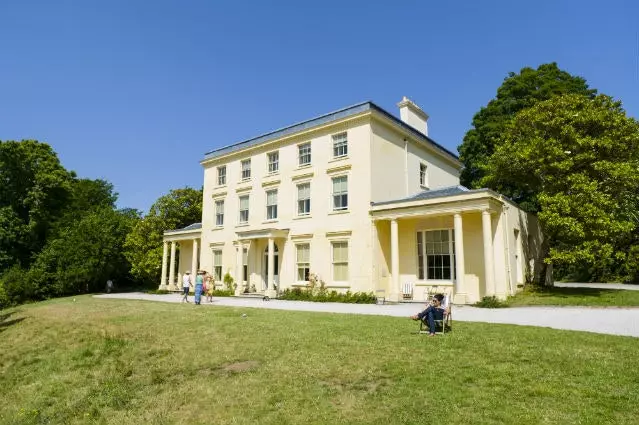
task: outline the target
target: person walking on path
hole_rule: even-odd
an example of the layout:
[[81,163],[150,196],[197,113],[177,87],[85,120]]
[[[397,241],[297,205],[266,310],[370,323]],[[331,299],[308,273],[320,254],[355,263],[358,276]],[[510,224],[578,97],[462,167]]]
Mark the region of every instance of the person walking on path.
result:
[[106,290],[107,294],[110,294],[113,288],[113,283],[111,279],[108,279],[106,283]]
[[196,305],[200,305],[201,301],[201,297],[202,293],[204,280],[203,277],[203,273],[200,269],[200,271],[198,271],[195,279],[195,303]]
[[182,303],[183,302],[185,302],[189,303],[188,298],[189,291],[192,284],[191,280],[190,271],[186,271],[182,279],[183,293]]

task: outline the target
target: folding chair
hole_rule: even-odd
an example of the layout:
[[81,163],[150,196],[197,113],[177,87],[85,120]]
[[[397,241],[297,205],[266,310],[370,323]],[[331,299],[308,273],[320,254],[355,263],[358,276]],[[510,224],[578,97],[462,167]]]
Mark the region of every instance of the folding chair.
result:
[[405,283],[403,286],[403,294],[402,292],[403,298],[404,300],[411,299],[413,299],[413,284],[411,283]]
[[376,290],[376,303],[379,304],[385,304],[385,289],[380,289]]
[[[444,334],[452,330],[452,295],[446,292],[441,306],[445,309],[442,320],[435,320],[435,334]],[[429,330],[426,316],[420,320],[419,331],[420,334],[425,333],[429,333]]]

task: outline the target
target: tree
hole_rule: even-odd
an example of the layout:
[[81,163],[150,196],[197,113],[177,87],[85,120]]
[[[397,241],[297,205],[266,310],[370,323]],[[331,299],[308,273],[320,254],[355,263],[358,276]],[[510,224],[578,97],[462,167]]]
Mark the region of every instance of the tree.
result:
[[108,207],[103,207],[91,211],[71,226],[63,229],[57,238],[51,239],[38,256],[29,273],[30,280],[36,285],[35,296],[41,298],[97,291],[103,288],[107,279],[122,282],[130,279],[129,272],[130,266],[123,253],[123,247],[127,235],[135,225],[137,218]]
[[147,216],[140,220],[132,231],[127,237],[125,247],[125,254],[131,265],[131,273],[145,284],[149,285],[156,284],[160,281],[163,247],[163,234],[165,230],[176,229],[201,221],[202,217],[202,207],[203,191],[190,188],[171,190],[170,193],[159,198],[152,206]]
[[0,142],[0,196],[1,222],[9,224],[8,237],[4,227],[0,236],[0,254],[3,258],[0,267],[18,263],[25,267],[29,265],[34,254],[43,247],[50,232],[52,224],[60,217],[70,195],[72,175],[61,165],[57,156],[49,145],[32,140]]
[[460,179],[462,184],[470,188],[481,188],[484,168],[492,155],[504,129],[517,113],[538,103],[556,96],[566,94],[580,94],[591,98],[596,94],[596,90],[590,89],[583,78],[574,76],[558,68],[557,63],[541,64],[536,70],[528,67],[521,69],[519,75],[511,72],[498,89],[496,97],[492,100],[473,117],[472,129],[467,132],[462,143],[459,148],[460,158],[465,167],[462,171]]
[[618,261],[625,255],[616,248],[630,238],[639,224],[637,210],[639,203],[639,123],[626,115],[619,102],[603,95],[593,98],[577,95],[565,95],[541,102],[518,113],[508,125],[488,164],[483,182],[519,202],[523,197],[536,207],[540,223],[546,238],[542,252],[544,263],[573,264],[593,264]]

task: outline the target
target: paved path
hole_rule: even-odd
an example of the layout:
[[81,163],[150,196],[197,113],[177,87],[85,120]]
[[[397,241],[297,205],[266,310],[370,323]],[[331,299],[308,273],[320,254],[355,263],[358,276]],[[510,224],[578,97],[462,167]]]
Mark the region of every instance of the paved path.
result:
[[555,282],[554,286],[558,287],[575,288],[586,288],[607,289],[624,290],[628,290],[639,291],[639,285],[635,284],[608,283],[569,283]]
[[[568,330],[586,331],[598,333],[639,337],[639,308],[603,308],[581,307],[522,307],[495,309],[486,309],[467,306],[454,306],[453,320],[536,326]],[[392,305],[352,304],[273,300],[266,302],[260,299],[225,297],[214,297],[213,304],[203,303],[202,306],[226,306],[240,308],[259,308],[287,310],[391,316],[398,317],[408,317],[423,308],[423,304],[415,303],[407,303]],[[180,303],[181,295],[177,294],[158,295],[139,293],[122,293],[120,294],[96,295],[95,298],[116,298]]]

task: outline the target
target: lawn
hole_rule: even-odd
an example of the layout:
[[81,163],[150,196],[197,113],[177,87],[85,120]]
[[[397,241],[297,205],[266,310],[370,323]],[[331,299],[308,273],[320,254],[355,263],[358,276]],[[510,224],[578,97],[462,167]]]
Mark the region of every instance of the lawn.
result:
[[230,308],[92,298],[85,296],[73,299],[60,299],[0,312],[0,422],[4,424],[175,424],[400,424],[427,423],[450,424],[568,424],[636,423],[639,413],[639,371],[636,360],[639,339],[540,328],[456,322],[452,334],[431,338],[411,333],[417,324],[401,318]]
[[546,305],[581,306],[594,306],[639,307],[639,291],[626,290],[586,288],[554,287],[532,290],[526,289],[515,296],[509,298],[507,304],[511,306]]

